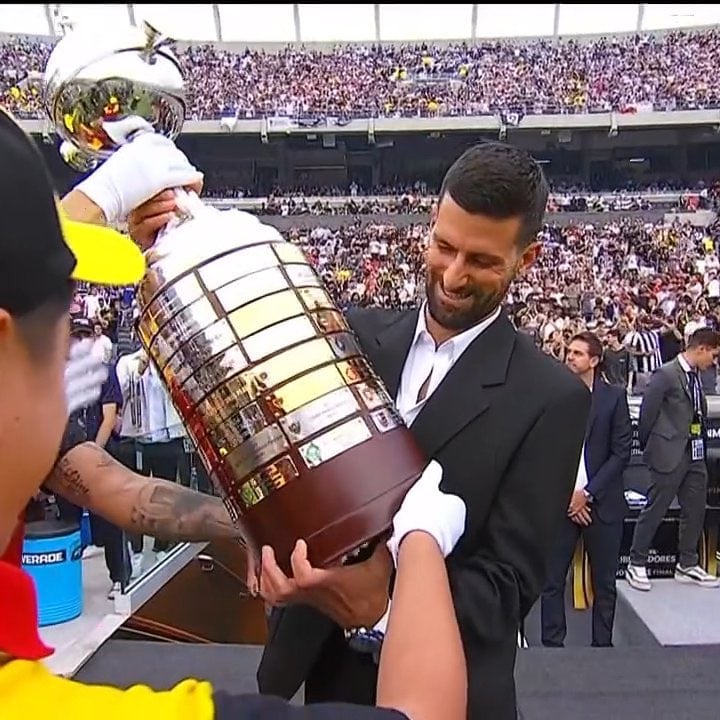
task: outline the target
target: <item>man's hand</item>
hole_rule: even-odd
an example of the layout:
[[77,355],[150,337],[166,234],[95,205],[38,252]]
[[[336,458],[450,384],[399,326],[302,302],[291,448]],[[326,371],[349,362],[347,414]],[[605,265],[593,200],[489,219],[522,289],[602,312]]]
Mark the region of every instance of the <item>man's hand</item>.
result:
[[577,514],[570,515],[570,519],[577,524],[581,526],[587,527],[592,523],[592,519],[589,504],[586,507],[576,513]]
[[202,186],[203,176],[171,140],[155,133],[145,133],[122,147],[86,179],[74,189],[86,196],[101,209],[108,224],[113,225],[125,221],[131,211],[164,190],[183,187],[199,191]]
[[568,509],[567,514],[571,517],[584,510],[588,507],[588,502],[587,497],[582,489],[574,490]]
[[[179,202],[174,193],[165,191],[155,195],[135,208],[128,216],[128,232],[138,245],[144,250],[149,249],[155,242],[158,232],[166,226],[175,216],[175,212],[179,207],[181,214],[188,210],[192,216],[193,212],[193,207],[185,207],[187,200]],[[272,226],[261,223],[257,216],[249,212],[236,210],[215,214],[215,219],[221,217],[226,224],[218,227],[217,232],[224,233],[247,233],[257,231],[262,232],[267,239],[283,240],[282,236]],[[195,185],[185,189],[193,190],[199,194],[201,188]],[[197,204],[196,198],[193,204]]]
[[252,597],[256,597],[259,593],[259,569],[256,560],[254,551],[250,547],[246,545],[246,585],[249,593]]
[[173,190],[166,190],[154,196],[140,205],[129,213],[127,223],[128,232],[135,242],[144,250],[150,248],[154,242],[158,233],[174,216],[176,205],[175,196]]
[[292,578],[288,578],[277,565],[273,551],[269,546],[262,549],[262,567],[260,579],[260,593],[267,603],[274,606],[296,603],[311,605],[331,618],[343,628],[372,627],[385,612],[389,598],[389,584],[392,565],[390,556],[384,544],[380,542],[369,559],[361,563],[326,569],[313,568],[308,559],[306,542],[299,539],[291,557]]

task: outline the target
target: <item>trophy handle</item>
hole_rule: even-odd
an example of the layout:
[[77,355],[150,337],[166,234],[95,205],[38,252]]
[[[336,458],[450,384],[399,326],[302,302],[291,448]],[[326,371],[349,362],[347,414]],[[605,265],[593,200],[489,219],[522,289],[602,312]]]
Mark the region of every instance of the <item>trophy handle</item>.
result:
[[[187,219],[196,218],[207,209],[195,191],[189,190],[182,188],[175,188],[174,191],[178,211],[177,215],[183,221]],[[165,229],[169,228],[168,224]]]
[[186,222],[198,218],[202,215],[207,213],[209,208],[205,206],[196,192],[182,188],[173,188],[177,205],[175,215],[163,228],[158,231],[155,241],[146,252],[146,258],[151,261],[160,255],[170,252],[172,248],[164,248],[164,242],[168,234],[174,229]]

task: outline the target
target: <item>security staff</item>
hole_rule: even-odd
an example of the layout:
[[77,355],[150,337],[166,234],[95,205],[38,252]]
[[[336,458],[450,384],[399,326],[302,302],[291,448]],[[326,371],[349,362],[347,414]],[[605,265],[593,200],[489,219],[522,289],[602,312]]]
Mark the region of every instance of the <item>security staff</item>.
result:
[[707,328],[700,328],[688,339],[686,350],[654,373],[643,397],[638,428],[638,437],[651,478],[647,493],[647,503],[639,515],[634,533],[626,579],[633,588],[648,592],[652,586],[646,571],[648,552],[656,532],[676,495],[680,504],[679,555],[674,577],[676,581],[711,588],[718,587],[718,579],[708,573],[699,565],[698,546],[704,523],[708,477],[705,459],[707,403],[698,374],[715,364],[720,350],[720,334]]

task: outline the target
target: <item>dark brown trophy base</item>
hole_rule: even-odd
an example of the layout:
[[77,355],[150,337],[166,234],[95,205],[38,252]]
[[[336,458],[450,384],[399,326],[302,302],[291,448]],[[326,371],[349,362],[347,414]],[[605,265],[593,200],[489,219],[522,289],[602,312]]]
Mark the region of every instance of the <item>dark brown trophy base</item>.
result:
[[[290,556],[299,538],[307,542],[309,560],[314,567],[327,567],[337,563],[346,555],[389,530],[394,516],[407,492],[423,471],[426,461],[407,428],[401,427],[377,436],[312,469],[303,469],[301,476],[256,505],[243,511],[241,523],[257,553],[264,544],[274,549],[278,565],[286,574],[291,575]],[[242,507],[239,498],[230,498],[236,507]]]

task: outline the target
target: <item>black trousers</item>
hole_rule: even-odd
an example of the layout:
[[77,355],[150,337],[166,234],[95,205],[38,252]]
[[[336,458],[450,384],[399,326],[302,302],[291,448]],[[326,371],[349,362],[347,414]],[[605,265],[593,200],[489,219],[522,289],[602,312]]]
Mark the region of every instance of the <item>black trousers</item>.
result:
[[[92,537],[94,545],[103,548],[106,566],[112,583],[120,583],[124,589],[130,581],[131,569],[125,534],[121,529],[94,513],[89,513]],[[83,509],[77,506],[60,496],[56,496],[56,502],[61,519],[80,524],[82,516]]]
[[[139,471],[144,475],[175,482],[176,481],[185,457],[184,447],[181,437],[167,442],[149,443],[137,443],[141,453],[141,467]],[[166,551],[169,547],[171,542],[155,539],[153,548],[155,552]]]
[[565,595],[566,580],[576,545],[581,533],[588,554],[591,572],[594,599],[592,611],[592,645],[600,647],[612,646],[612,635],[616,602],[616,579],[624,522],[604,523],[594,516],[593,521],[589,527],[581,527],[568,518],[564,518],[549,565],[548,579],[541,600],[541,637],[543,645],[550,647],[562,647],[566,636]]
[[[136,451],[136,442],[134,438],[123,438],[116,443],[113,455],[116,460],[133,472],[138,472],[138,467]],[[127,533],[126,536],[130,543],[133,553],[142,553],[143,549],[143,536],[140,534],[133,534]]]
[[708,476],[705,461],[692,461],[688,450],[678,467],[668,473],[661,473],[650,469],[650,482],[647,493],[647,502],[636,522],[630,554],[630,562],[636,565],[645,566],[653,539],[673,500],[677,496],[680,506],[680,514],[678,552],[678,563],[684,567],[693,567],[699,563],[698,544],[703,532],[705,519]]

